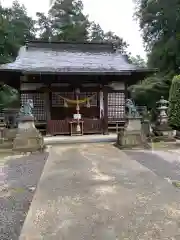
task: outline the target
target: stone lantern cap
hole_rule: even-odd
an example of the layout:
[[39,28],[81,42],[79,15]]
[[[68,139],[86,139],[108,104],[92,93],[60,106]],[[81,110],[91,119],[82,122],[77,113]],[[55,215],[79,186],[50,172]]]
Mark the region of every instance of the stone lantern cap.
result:
[[164,99],[164,96],[161,96],[160,100],[156,102],[158,105],[164,106],[169,104],[169,101]]

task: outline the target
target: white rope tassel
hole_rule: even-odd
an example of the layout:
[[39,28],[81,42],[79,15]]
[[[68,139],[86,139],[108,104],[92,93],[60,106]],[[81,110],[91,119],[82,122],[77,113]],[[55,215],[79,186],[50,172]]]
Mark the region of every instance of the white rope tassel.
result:
[[66,100],[64,102],[64,107],[67,108],[68,108],[68,104]]
[[87,106],[86,104],[87,108],[88,108],[92,107],[90,106],[90,102],[91,101],[87,100]]
[[77,132],[81,132],[81,128],[79,123],[78,122],[76,130]]

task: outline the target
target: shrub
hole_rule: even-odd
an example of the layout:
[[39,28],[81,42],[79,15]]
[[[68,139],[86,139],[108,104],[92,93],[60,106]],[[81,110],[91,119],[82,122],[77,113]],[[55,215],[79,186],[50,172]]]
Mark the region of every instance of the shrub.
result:
[[170,126],[177,130],[180,130],[180,75],[178,75],[173,78],[169,94],[169,107],[168,111],[169,121]]

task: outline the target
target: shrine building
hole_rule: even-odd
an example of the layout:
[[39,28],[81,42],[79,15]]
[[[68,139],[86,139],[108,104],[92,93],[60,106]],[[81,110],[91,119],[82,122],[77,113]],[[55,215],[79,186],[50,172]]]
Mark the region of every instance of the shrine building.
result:
[[6,64],[0,66],[1,81],[19,90],[21,98],[21,104],[23,104],[29,99],[33,100],[34,107],[33,111],[35,118],[35,123],[37,127],[43,129],[46,134],[54,135],[65,134],[73,135],[77,133],[81,134],[106,133],[115,126],[119,126],[125,124],[125,102],[128,92],[128,86],[133,84],[153,73],[153,70],[138,67],[129,63],[127,58],[114,49],[113,44],[88,42],[81,43],[75,42],[54,42],[30,41],[25,46],[21,47],[18,56],[14,62]]

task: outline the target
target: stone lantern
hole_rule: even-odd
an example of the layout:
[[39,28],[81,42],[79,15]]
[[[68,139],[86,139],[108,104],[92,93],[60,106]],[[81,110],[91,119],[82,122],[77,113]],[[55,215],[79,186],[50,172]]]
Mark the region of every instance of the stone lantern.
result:
[[173,140],[175,133],[172,129],[168,124],[168,117],[167,113],[169,102],[170,101],[165,100],[163,96],[161,96],[161,98],[157,103],[157,108],[156,108],[158,112],[157,122],[154,128],[154,133],[158,135],[164,137],[160,140],[164,140],[169,141]]
[[170,101],[165,100],[163,96],[161,96],[161,98],[157,103],[157,109],[159,113],[158,118],[158,123],[161,125],[167,124],[168,122],[168,117],[167,113],[169,102]]

